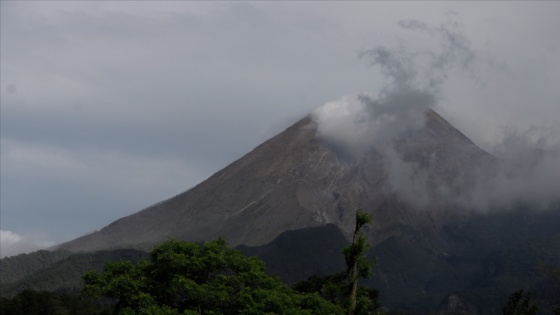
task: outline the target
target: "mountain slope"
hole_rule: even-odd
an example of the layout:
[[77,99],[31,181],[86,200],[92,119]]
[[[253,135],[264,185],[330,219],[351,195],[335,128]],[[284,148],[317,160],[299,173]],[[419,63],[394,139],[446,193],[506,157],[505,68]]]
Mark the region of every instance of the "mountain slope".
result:
[[72,252],[63,250],[55,251],[40,250],[32,253],[16,255],[16,256],[2,258],[0,261],[0,281],[2,284],[13,283],[23,278],[32,273],[43,269],[51,265],[72,255]]
[[[378,258],[378,263],[374,267],[374,278],[364,282],[369,286],[380,290],[381,304],[392,310],[414,314],[434,312],[442,304],[447,307],[456,302],[448,301],[451,296],[477,311],[468,314],[498,314],[512,292],[522,289],[532,293],[533,300],[540,303],[540,310],[550,310],[549,303],[560,304],[560,296],[554,290],[554,285],[545,271],[546,267],[560,267],[560,206],[555,210],[539,213],[529,209],[514,209],[510,211],[473,215],[467,218],[448,219],[438,230],[428,227],[401,227],[398,233],[386,239],[371,249],[369,256]],[[247,255],[255,255],[266,262],[268,272],[279,276],[289,284],[305,279],[314,274],[325,275],[346,270],[342,249],[348,243],[340,229],[332,223],[324,226],[284,232],[268,244],[256,247],[238,246]],[[9,284],[2,283],[0,295],[12,295],[26,288],[54,290],[70,290],[79,287],[81,277],[86,270],[93,269],[99,270],[105,260],[135,260],[147,254],[129,250],[76,254],[33,273],[17,282]],[[454,314],[448,311],[439,314]]]
[[[24,290],[40,290],[56,292],[77,292],[82,288],[83,284],[82,278],[87,271],[93,270],[101,272],[106,262],[114,260],[114,261],[125,260],[135,263],[141,259],[147,257],[148,253],[136,250],[128,249],[121,249],[110,251],[98,251],[94,253],[79,253],[59,252],[58,255],[67,254],[67,257],[53,261],[33,271],[29,270],[24,273],[20,273],[21,277],[7,281],[3,279],[0,286],[0,296],[13,296]],[[32,256],[37,254],[37,252],[25,256],[21,255],[11,257],[19,262],[27,263],[36,259]],[[5,269],[6,257],[1,260],[3,274],[10,271]]]
[[[420,215],[411,210],[415,207],[392,182],[394,174],[387,170],[389,161],[386,155],[373,152],[363,155],[353,155],[339,150],[318,136],[314,121],[309,116],[304,118],[190,190],[132,215],[119,219],[99,231],[60,245],[58,248],[74,251],[88,251],[112,248],[136,247],[162,241],[168,238],[201,241],[223,236],[234,246],[242,244],[253,246],[265,244],[283,232],[333,223],[348,234],[352,227],[355,209],[360,207],[373,213],[377,219],[376,231],[384,234],[379,241],[391,235],[395,224],[433,224],[437,219],[430,215]],[[429,183],[451,182],[460,175],[459,171],[469,174],[474,167],[492,160],[491,156],[482,150],[435,112],[430,110],[425,113],[425,127],[419,130],[414,130],[394,142],[395,151],[402,163],[430,174]],[[435,217],[442,216],[434,209]]]

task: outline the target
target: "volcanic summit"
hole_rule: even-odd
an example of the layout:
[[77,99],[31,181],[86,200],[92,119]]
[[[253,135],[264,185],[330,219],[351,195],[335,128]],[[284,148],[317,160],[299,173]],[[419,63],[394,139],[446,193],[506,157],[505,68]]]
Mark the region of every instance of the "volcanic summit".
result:
[[[469,181],[458,177],[473,173],[475,168],[492,160],[492,156],[481,149],[434,111],[428,108],[421,116],[422,128],[408,130],[389,142],[366,152],[354,154],[335,145],[318,133],[317,124],[310,114],[188,191],[116,221],[98,231],[63,244],[58,248],[76,251],[90,251],[113,248],[140,247],[153,244],[171,238],[193,241],[203,241],[222,236],[233,246],[241,244],[251,246],[266,244],[285,231],[334,224],[347,233],[352,227],[355,210],[360,207],[373,214],[376,219],[375,231],[379,233],[376,242],[380,242],[391,234],[396,225],[436,224],[438,211],[424,212],[419,208],[436,207],[444,212],[445,204],[436,199],[442,185],[453,187],[459,181],[464,187]],[[419,188],[423,202],[411,202]]]

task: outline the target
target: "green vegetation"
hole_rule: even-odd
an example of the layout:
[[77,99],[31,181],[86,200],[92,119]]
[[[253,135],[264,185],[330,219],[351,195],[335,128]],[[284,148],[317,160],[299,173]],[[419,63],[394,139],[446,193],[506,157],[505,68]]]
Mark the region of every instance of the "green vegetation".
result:
[[95,304],[92,300],[77,296],[64,294],[60,295],[51,292],[43,291],[24,290],[11,299],[0,296],[0,314],[7,315],[66,315],[70,314],[75,315],[107,315],[112,313],[108,307]]
[[531,303],[531,293],[524,294],[522,290],[518,290],[520,291],[515,292],[511,295],[507,304],[503,309],[503,315],[536,315],[538,311],[538,307]]
[[358,210],[356,214],[356,223],[352,243],[343,249],[344,254],[346,261],[347,267],[346,271],[322,277],[316,276],[312,276],[308,280],[297,283],[294,287],[297,291],[310,293],[315,292],[319,293],[322,297],[335,304],[344,306],[348,314],[352,315],[357,314],[373,314],[382,312],[378,301],[379,291],[367,288],[366,286],[358,286],[358,281],[362,278],[369,278],[373,275],[372,268],[376,261],[365,257],[370,246],[365,237],[361,232],[363,226],[372,222],[371,217],[366,213]]
[[363,226],[372,222],[371,217],[366,213],[358,210],[356,214],[356,221],[352,244],[344,249],[344,253],[348,269],[348,280],[350,289],[349,296],[348,314],[351,315],[356,313],[358,282],[360,278],[370,278],[372,275],[372,267],[374,263],[373,261],[369,261],[365,258],[369,245],[364,235],[359,232]]
[[228,247],[225,241],[221,238],[201,244],[189,242],[170,240],[155,247],[150,254],[150,260],[143,259],[137,265],[126,261],[108,262],[102,273],[91,271],[84,276],[85,285],[82,291],[89,298],[105,297],[114,301],[114,313],[119,314],[335,314],[372,314],[379,310],[378,291],[358,286],[359,279],[371,276],[374,262],[365,258],[369,245],[361,231],[362,226],[371,222],[370,216],[360,210],[356,214],[356,225],[352,244],[343,249],[348,271],[325,277],[314,277],[291,288],[276,277],[265,273],[265,263],[255,257],[244,256],[240,251]]
[[[47,259],[55,258],[56,261],[47,265],[41,269],[30,273],[26,275],[22,272],[17,281],[11,282],[8,280],[18,279],[14,277],[1,278],[1,282],[0,295],[7,297],[13,296],[25,290],[31,290],[57,292],[77,292],[82,288],[83,284],[82,276],[89,270],[94,270],[101,271],[106,262],[112,260],[125,260],[133,262],[137,262],[142,258],[147,257],[147,253],[141,251],[130,249],[120,249],[109,251],[100,251],[93,253],[80,253],[65,257],[70,252],[55,252],[51,253],[44,251],[40,251],[35,253],[15,256],[7,259],[3,259],[0,265],[2,269],[2,275],[9,270],[18,270],[31,269],[30,266],[37,266],[42,262],[46,263]],[[16,269],[19,262],[22,266]],[[24,258],[29,256],[30,260]]]
[[[553,291],[551,294],[553,294],[557,296],[560,296],[560,269],[552,267],[547,270],[549,275],[549,277],[552,283]],[[560,301],[558,301],[558,304],[552,305],[551,308],[552,308],[552,312],[556,315],[560,315]]]
[[[195,314],[344,314],[372,314],[380,308],[377,301],[378,291],[356,286],[360,277],[370,276],[373,262],[364,258],[369,245],[359,230],[372,220],[365,214],[358,211],[354,241],[344,251],[348,267],[347,271],[324,277],[314,276],[292,288],[284,283],[277,277],[266,274],[264,262],[255,257],[249,257],[229,247],[222,238],[202,244],[171,240],[154,247],[148,258],[139,260],[136,252],[117,252],[126,259],[106,262],[103,271],[89,271],[83,277],[84,284],[81,296],[54,293],[43,291],[24,290],[12,298],[1,298],[0,313],[5,315],[34,314]],[[74,258],[70,261],[81,261],[88,256],[90,261],[95,256],[83,254],[80,259]],[[74,263],[65,267],[82,265]]]
[[22,254],[15,256],[3,258],[0,267],[0,279],[2,279],[3,284],[15,282],[22,279],[32,273],[40,270],[52,264],[62,260],[72,255],[72,252],[62,250],[56,251],[41,250],[28,254]]
[[[408,225],[396,226],[397,231],[374,248],[375,253],[383,263],[375,267],[376,278],[364,279],[367,273],[362,273],[358,287],[354,314],[372,314],[379,310],[379,291],[367,288],[379,288],[383,294],[381,302],[393,312],[425,313],[436,311],[442,304],[442,297],[453,291],[465,305],[472,305],[475,309],[500,311],[508,303],[512,291],[521,289],[531,293],[531,305],[536,305],[541,312],[551,312],[560,315],[560,274],[558,262],[560,211],[536,214],[521,209],[517,212],[481,215],[473,214],[467,219],[448,220],[440,230],[426,231]],[[270,243],[262,246],[242,249],[246,256],[257,256],[267,263],[266,272],[280,276],[284,282],[254,275],[264,273],[263,268],[247,272],[266,284],[266,294],[246,293],[258,304],[261,298],[272,300],[276,297],[286,309],[315,313],[314,307],[304,304],[314,299],[345,314],[349,311],[350,282],[349,271],[353,255],[367,263],[373,262],[372,256],[357,256],[338,227],[332,225],[318,228],[286,232]],[[116,250],[74,254],[43,251],[1,259],[1,314],[29,314],[17,307],[8,312],[5,305],[13,305],[12,300],[33,301],[29,290],[53,292],[57,294],[78,292],[84,285],[83,276],[90,269],[101,277],[107,261],[130,261],[110,263],[123,285],[129,280],[134,292],[147,292],[152,299],[155,295],[149,286],[154,283],[140,266],[155,263],[148,253],[132,250]],[[249,278],[234,273],[231,268],[222,270],[222,276],[234,277],[228,280],[217,277],[220,272],[213,269],[207,283],[197,282],[194,292],[203,292],[212,285],[219,285],[218,278],[223,280],[221,290],[228,293],[229,304],[238,292],[224,289],[231,284],[251,290],[251,285],[242,282]],[[118,305],[119,298],[102,298],[103,305],[110,306],[110,313]],[[367,247],[367,243],[358,236],[352,244]],[[290,288],[285,283],[292,284],[313,274],[317,275]],[[203,244],[195,244],[203,257],[208,252]],[[176,281],[165,288],[181,293]],[[161,311],[160,300],[154,299],[154,312]],[[94,304],[93,315],[102,311]],[[206,300],[220,301],[213,294]],[[44,305],[61,304],[47,300]],[[35,299],[44,299],[38,292]],[[28,290],[24,299],[19,295]],[[124,277],[129,271],[131,279]],[[345,255],[340,255],[346,245]],[[149,260],[138,263],[143,258]]]
[[229,248],[222,238],[202,244],[189,242],[170,240],[157,246],[152,250],[149,260],[143,260],[135,265],[125,261],[107,263],[102,273],[88,272],[84,277],[85,285],[83,291],[86,296],[93,298],[104,296],[115,301],[115,313],[120,314],[297,314],[344,314],[344,309],[326,300],[316,293],[304,293],[296,291],[282,282],[279,278],[266,274],[264,263],[255,257],[247,257],[237,250]]

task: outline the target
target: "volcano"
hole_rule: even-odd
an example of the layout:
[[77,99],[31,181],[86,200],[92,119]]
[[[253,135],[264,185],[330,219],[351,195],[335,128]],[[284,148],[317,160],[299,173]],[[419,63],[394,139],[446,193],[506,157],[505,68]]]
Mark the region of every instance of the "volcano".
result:
[[[414,128],[399,128],[402,132],[363,150],[351,150],[321,134],[317,120],[310,114],[188,191],[116,221],[98,231],[57,246],[65,258],[69,252],[93,252],[112,249],[149,249],[155,244],[171,238],[200,242],[222,237],[246,254],[257,256],[266,262],[268,271],[279,276],[288,283],[295,283],[315,274],[324,275],[342,271],[345,267],[342,251],[353,229],[356,209],[361,209],[373,215],[374,223],[365,229],[371,246],[370,258],[378,258],[379,264],[374,268],[375,278],[364,283],[381,291],[381,304],[398,313],[479,314],[499,314],[511,293],[520,289],[531,290],[543,308],[549,308],[551,303],[560,304],[549,278],[541,271],[560,262],[560,205],[553,206],[547,211],[537,211],[524,204],[484,212],[468,206],[469,192],[477,187],[481,174],[491,179],[503,162],[480,148],[432,109],[420,112]],[[44,277],[40,270],[9,285],[15,288],[26,287]],[[51,270],[67,270],[62,261],[52,265]],[[17,268],[19,259],[2,265]]]
[[[463,187],[468,184],[465,174],[472,174],[475,168],[491,163],[493,157],[481,149],[434,111],[429,109],[423,113],[423,128],[408,131],[384,146],[357,155],[338,148],[317,133],[317,124],[310,114],[190,190],[131,215],[120,219],[93,233],[60,245],[58,248],[74,251],[93,251],[102,249],[140,247],[160,242],[170,238],[192,241],[203,241],[222,236],[232,245],[258,246],[268,243],[285,231],[335,224],[346,234],[352,229],[355,210],[361,208],[373,214],[377,223],[371,232],[376,234],[375,244],[380,243],[395,233],[395,228],[402,226],[431,226],[438,223],[444,215],[454,215],[434,192],[442,185],[451,188],[460,176]],[[421,190],[422,197],[414,201],[415,188]],[[382,150],[390,150],[397,159],[391,159]],[[412,178],[427,175],[419,183]]]

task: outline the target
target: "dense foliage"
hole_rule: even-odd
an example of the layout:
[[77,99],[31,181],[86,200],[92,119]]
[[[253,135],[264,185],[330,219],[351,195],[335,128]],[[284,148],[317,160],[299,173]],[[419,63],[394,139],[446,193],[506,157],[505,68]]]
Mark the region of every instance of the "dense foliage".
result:
[[[70,292],[80,290],[83,285],[82,277],[87,271],[92,270],[102,271],[105,262],[112,260],[124,260],[135,262],[147,256],[146,252],[130,249],[120,249],[109,251],[100,251],[93,253],[81,253],[75,254],[65,257],[64,254],[69,252],[52,252],[52,254],[46,254],[49,252],[44,251],[2,259],[1,264],[2,270],[16,270],[18,262],[22,264],[19,270],[26,269],[33,265],[37,265],[50,259],[57,258],[55,262],[48,264],[41,269],[31,273],[13,282],[14,277],[4,278],[2,273],[0,291],[0,295],[8,297],[13,296],[25,290],[49,291],[54,292]],[[30,260],[22,259],[26,257]]]
[[[294,285],[294,289],[301,292],[310,293],[316,292],[329,301],[337,305],[341,305],[347,310],[349,306],[348,296],[349,290],[349,285],[346,271],[326,276],[313,276],[306,280],[298,283]],[[357,290],[356,305],[355,309],[353,310],[354,314],[373,314],[382,313],[382,309],[378,300],[379,296],[379,291],[375,289],[371,289],[364,286],[359,286]]]
[[2,258],[0,266],[0,278],[4,284],[7,283],[12,283],[22,279],[32,273],[40,270],[56,262],[64,259],[73,254],[68,251],[56,251],[40,250],[35,252],[27,254],[20,254],[20,255]]
[[255,257],[246,257],[239,251],[229,248],[222,238],[202,244],[189,242],[170,240],[157,246],[152,250],[149,260],[142,260],[137,265],[124,261],[107,263],[102,273],[88,272],[84,277],[85,285],[83,292],[90,297],[106,296],[116,301],[115,312],[119,314],[306,314],[344,314],[344,309],[326,300],[316,293],[304,293],[294,290],[285,284],[278,278],[267,274],[264,263]]
[[503,307],[503,315],[536,315],[538,311],[538,307],[531,303],[531,293],[524,294],[523,290],[519,290],[512,294],[509,299],[508,303]]
[[95,304],[92,300],[74,295],[61,294],[61,295],[45,291],[24,290],[12,298],[0,297],[0,314],[7,315],[98,315],[110,314],[110,310],[108,307]]
[[[553,291],[551,294],[553,294],[559,297],[560,297],[560,268],[556,268],[552,267],[547,270],[549,275],[549,277],[552,283]],[[555,303],[553,301],[552,310],[555,315],[560,315],[560,300]]]

